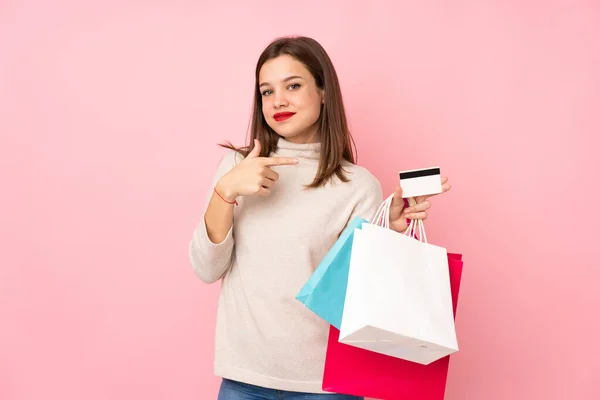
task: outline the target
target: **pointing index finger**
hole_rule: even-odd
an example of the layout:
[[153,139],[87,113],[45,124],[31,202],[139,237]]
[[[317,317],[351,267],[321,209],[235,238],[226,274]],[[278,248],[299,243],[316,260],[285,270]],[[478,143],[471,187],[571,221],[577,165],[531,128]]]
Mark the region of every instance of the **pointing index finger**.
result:
[[288,165],[293,165],[298,164],[299,160],[295,158],[275,157],[270,157],[268,158],[263,158],[262,161],[263,165],[267,166]]

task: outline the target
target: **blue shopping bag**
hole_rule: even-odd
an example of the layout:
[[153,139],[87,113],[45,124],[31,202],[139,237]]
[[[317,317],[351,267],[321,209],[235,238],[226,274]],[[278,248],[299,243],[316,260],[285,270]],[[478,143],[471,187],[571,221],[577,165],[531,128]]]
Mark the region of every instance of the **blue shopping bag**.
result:
[[356,228],[361,229],[362,224],[369,221],[359,217],[355,217],[344,230],[336,242],[323,259],[296,297],[302,303],[313,312],[338,329],[340,329],[345,299],[349,268],[354,232]]

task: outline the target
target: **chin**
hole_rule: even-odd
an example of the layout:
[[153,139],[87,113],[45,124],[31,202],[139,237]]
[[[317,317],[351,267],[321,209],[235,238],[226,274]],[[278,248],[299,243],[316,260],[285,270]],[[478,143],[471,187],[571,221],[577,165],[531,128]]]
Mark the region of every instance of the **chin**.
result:
[[278,130],[274,131],[280,136],[286,139],[289,139],[299,135],[299,133],[295,132],[284,131]]
[[290,127],[274,126],[270,126],[273,131],[282,137],[288,139],[288,138],[292,138],[300,134],[303,131]]

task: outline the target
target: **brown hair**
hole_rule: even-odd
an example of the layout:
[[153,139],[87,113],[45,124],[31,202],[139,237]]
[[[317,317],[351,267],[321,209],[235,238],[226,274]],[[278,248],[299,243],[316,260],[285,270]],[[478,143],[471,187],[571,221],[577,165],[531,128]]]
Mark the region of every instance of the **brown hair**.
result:
[[349,181],[342,166],[342,160],[355,164],[355,144],[349,131],[339,82],[335,69],[328,55],[322,46],[315,40],[308,37],[301,36],[297,37],[284,37],[276,39],[267,46],[258,59],[255,72],[255,87],[252,116],[249,135],[248,146],[237,148],[228,142],[219,146],[234,150],[246,157],[253,147],[254,139],[258,139],[261,145],[261,157],[266,157],[277,148],[279,137],[268,125],[262,113],[262,98],[259,86],[259,73],[265,62],[283,55],[289,55],[304,64],[315,80],[317,87],[324,90],[324,102],[321,107],[318,131],[320,143],[320,158],[317,173],[313,181],[307,188],[315,188],[323,185],[335,175],[344,182]]

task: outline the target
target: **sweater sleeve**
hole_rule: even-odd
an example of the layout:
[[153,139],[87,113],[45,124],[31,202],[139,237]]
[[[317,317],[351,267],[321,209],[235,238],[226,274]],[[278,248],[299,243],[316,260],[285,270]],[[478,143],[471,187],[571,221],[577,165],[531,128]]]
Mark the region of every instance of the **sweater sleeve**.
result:
[[371,174],[367,174],[367,178],[362,182],[358,191],[360,191],[361,195],[353,210],[347,223],[349,223],[356,217],[360,217],[366,219],[367,221],[371,221],[383,201],[383,192],[382,187],[378,179]]
[[193,233],[189,246],[189,259],[192,267],[197,276],[205,283],[213,283],[219,280],[231,266],[234,256],[234,247],[233,224],[223,241],[219,243],[213,243],[208,236],[207,228],[204,216],[207,210],[210,199],[212,195],[214,185],[238,162],[241,157],[236,152],[231,151],[222,158],[213,177],[211,186],[206,198],[205,203],[204,210],[201,218]]

